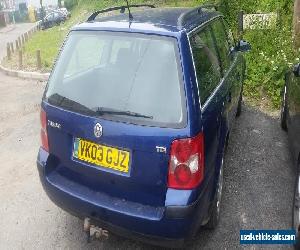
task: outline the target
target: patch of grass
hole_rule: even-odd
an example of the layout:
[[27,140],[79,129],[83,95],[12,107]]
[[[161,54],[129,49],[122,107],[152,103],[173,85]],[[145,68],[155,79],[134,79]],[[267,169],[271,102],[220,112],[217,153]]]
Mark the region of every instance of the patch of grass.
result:
[[[64,23],[58,26],[52,27],[52,28],[34,33],[27,43],[25,45],[23,49],[23,69],[27,71],[35,71],[37,70],[36,66],[37,62],[36,57],[36,51],[41,50],[42,67],[41,72],[47,72],[51,71],[54,62],[57,56],[59,50],[63,42],[71,27],[85,19],[88,12],[77,7],[72,13],[72,17]],[[12,60],[10,61],[5,60],[4,65],[10,68],[18,68],[18,56],[16,52],[12,57]]]
[[36,52],[39,48],[41,50],[42,68],[47,71],[51,69],[53,62],[58,52],[60,44],[61,44],[66,34],[67,30],[63,30],[62,27],[54,27],[54,28],[40,32],[34,34],[32,38],[25,46],[25,52],[24,57],[27,64],[32,66],[36,64]]
[[240,10],[244,10],[245,14],[275,12],[279,13],[280,17],[276,29],[264,30],[246,30],[243,38],[252,44],[252,52],[246,53],[247,69],[247,76],[244,87],[244,94],[251,103],[256,103],[256,106],[264,105],[265,109],[279,109],[281,100],[281,93],[284,83],[284,76],[287,70],[294,64],[299,61],[299,51],[293,50],[292,30],[293,1],[287,0],[226,0],[222,0],[222,11],[235,31],[237,28],[237,15]]
[[284,78],[286,71],[299,61],[297,57],[297,52],[293,50],[292,31],[285,25],[284,25],[275,30],[265,30],[247,31],[244,38],[252,43],[252,51],[246,55],[247,63],[247,78],[244,87],[244,94],[250,98],[257,101],[258,103],[267,97],[269,100],[269,104],[274,108],[278,109],[281,102],[281,93],[284,83]]
[[[36,57],[36,51],[41,49],[42,67],[42,72],[49,72],[52,66],[59,49],[59,46],[62,42],[66,34],[60,27],[55,27],[48,30],[35,33],[25,45],[23,48],[23,69],[26,71],[36,71],[37,60]],[[17,68],[18,62],[18,54],[17,52],[12,55],[12,60],[10,61],[5,60],[5,66],[12,68]]]

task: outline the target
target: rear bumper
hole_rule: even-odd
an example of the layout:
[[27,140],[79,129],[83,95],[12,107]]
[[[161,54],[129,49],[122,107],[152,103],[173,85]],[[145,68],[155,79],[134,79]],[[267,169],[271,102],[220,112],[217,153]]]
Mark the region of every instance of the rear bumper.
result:
[[94,192],[84,187],[80,187],[76,184],[64,178],[54,171],[46,174],[45,166],[45,162],[38,161],[37,166],[42,184],[45,191],[51,200],[61,208],[78,217],[83,219],[87,217],[91,219],[94,224],[106,229],[113,233],[152,244],[156,245],[172,247],[180,247],[187,240],[195,234],[203,220],[203,215],[206,215],[204,205],[207,197],[201,197],[194,203],[188,206],[179,206],[155,207],[145,206],[135,203],[118,200],[98,192]]

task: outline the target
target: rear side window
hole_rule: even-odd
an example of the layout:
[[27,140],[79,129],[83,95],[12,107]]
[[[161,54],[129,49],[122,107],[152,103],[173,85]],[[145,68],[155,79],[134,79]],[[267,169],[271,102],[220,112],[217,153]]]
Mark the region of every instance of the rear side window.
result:
[[179,61],[177,40],[173,38],[160,36],[111,32],[72,31],[58,60],[48,84],[45,96],[46,100],[53,105],[62,107],[69,110],[90,115],[100,116],[106,119],[151,126],[182,128],[186,123],[186,116],[185,97],[182,84],[182,71]]
[[235,42],[234,37],[230,28],[229,27],[227,22],[223,19],[222,18],[222,22],[225,28],[225,32],[227,37],[227,40],[229,44],[230,48],[234,48],[235,46]]
[[190,40],[191,44],[194,61],[198,84],[199,84],[199,88],[201,103],[203,105],[219,83],[221,78],[221,72],[220,65],[213,38],[209,27],[206,27],[199,32],[193,35]]
[[228,40],[228,36],[226,33],[224,25],[220,19],[218,19],[218,20],[212,23],[212,27],[213,33],[215,37],[218,50],[222,66],[223,72],[224,75],[228,70],[230,66],[230,47]]

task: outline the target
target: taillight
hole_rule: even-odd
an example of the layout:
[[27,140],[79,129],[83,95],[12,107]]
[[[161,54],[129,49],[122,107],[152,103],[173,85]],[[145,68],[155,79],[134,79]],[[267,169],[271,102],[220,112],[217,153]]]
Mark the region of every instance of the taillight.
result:
[[203,181],[204,175],[204,136],[202,132],[197,136],[192,138],[173,140],[171,147],[168,178],[168,187],[176,189],[192,189],[196,187]]
[[42,148],[48,152],[49,152],[48,136],[47,131],[47,121],[46,112],[41,108],[40,114],[41,130],[40,134],[41,136],[41,144]]

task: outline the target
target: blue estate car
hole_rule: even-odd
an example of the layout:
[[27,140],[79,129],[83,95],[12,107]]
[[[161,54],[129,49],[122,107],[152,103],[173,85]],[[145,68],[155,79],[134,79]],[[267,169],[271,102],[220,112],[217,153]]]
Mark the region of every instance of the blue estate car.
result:
[[[288,71],[285,77],[285,83],[282,96],[281,121],[281,127],[286,131],[288,131],[288,135],[290,147],[294,158],[297,171],[294,193],[293,216],[293,228],[297,231],[299,236],[300,230],[300,64],[295,65],[293,70]],[[299,245],[297,249],[300,249],[300,242],[298,242]]]
[[[221,14],[209,6],[201,6],[197,8],[156,8],[150,5],[137,12],[139,6],[135,5],[137,11],[124,13],[127,7],[116,7],[96,12],[86,22],[73,27],[61,51],[46,88],[41,105],[41,135],[42,145],[39,150],[37,164],[42,184],[50,199],[60,207],[85,220],[85,229],[91,237],[91,228],[103,228],[97,233],[110,232],[158,245],[179,246],[196,234],[200,226],[216,227],[219,219],[222,189],[224,152],[235,117],[241,113],[242,91],[246,64],[241,52],[249,49],[250,45],[243,41],[235,42]],[[120,9],[122,13],[98,18],[98,14]]]

